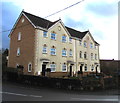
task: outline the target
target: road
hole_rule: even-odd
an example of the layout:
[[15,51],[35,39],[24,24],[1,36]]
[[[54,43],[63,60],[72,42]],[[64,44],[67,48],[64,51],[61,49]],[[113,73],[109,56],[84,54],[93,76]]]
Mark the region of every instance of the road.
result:
[[113,94],[109,94],[111,93],[110,92],[107,94],[100,91],[98,92],[79,92],[81,91],[77,92],[68,90],[54,89],[42,87],[37,88],[31,87],[30,87],[27,85],[18,84],[14,83],[6,82],[8,83],[3,83],[2,91],[0,91],[0,92],[2,95],[3,102],[4,101],[82,101],[78,103],[97,103],[95,102],[100,103],[118,103],[118,95],[116,93],[118,92],[114,91],[114,94],[113,91],[112,92]]

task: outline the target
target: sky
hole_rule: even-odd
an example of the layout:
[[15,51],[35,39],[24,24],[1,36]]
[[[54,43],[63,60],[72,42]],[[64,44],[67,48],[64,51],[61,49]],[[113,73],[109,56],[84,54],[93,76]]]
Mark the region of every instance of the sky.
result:
[[[93,37],[100,45],[100,59],[118,59],[118,0],[84,0],[84,1],[68,9],[50,17],[46,18],[47,19],[51,21],[54,21],[59,19],[60,17],[65,26],[68,26],[75,29],[80,31],[84,31],[89,30],[91,33]],[[0,6],[2,2],[2,13],[1,11],[2,16],[0,16],[0,20],[2,19],[2,21],[0,21],[0,27],[2,24],[2,31],[4,31],[12,29],[12,28],[20,14],[23,9],[25,11],[35,15],[39,16],[43,18],[51,14],[75,3],[81,1],[79,0],[32,0],[2,0],[0,4]],[[0,32],[0,36],[2,33],[2,47],[5,48],[9,48],[9,39],[8,34],[9,36],[10,31],[6,31],[8,32]]]

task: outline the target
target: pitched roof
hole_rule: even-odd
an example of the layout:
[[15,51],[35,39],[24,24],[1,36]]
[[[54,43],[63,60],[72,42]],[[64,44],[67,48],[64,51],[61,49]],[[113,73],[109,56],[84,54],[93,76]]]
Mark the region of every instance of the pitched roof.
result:
[[[45,29],[48,29],[57,22],[59,21],[59,20],[52,22],[48,20],[34,15],[26,12],[24,11],[22,11],[29,19],[35,26],[37,26],[41,27]],[[81,39],[90,31],[87,31],[81,32],[74,29],[70,28],[66,26],[65,27],[71,36],[74,37]],[[97,44],[98,44],[96,41],[94,42]]]
[[52,22],[50,21],[40,17],[34,15],[26,12],[24,10],[23,12],[35,26],[40,26],[40,27],[48,29],[50,27],[58,21]]
[[66,27],[68,31],[71,35],[73,37],[80,38],[81,39],[85,36],[88,31],[81,32],[71,28],[67,27]]

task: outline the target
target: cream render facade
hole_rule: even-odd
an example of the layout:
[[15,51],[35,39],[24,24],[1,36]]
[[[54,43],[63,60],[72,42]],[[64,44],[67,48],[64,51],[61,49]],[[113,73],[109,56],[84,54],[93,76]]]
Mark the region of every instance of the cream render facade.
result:
[[[81,32],[75,30],[71,28],[66,27],[61,20],[58,20],[54,22],[49,22],[47,21],[46,29],[45,27],[38,26],[34,20],[34,19],[39,20],[41,20],[41,25],[44,20],[45,24],[46,22],[45,20],[23,11],[19,17],[18,20],[14,26],[14,27],[18,25],[19,21],[24,21],[22,20],[29,22],[32,27],[34,35],[33,33],[32,35],[34,39],[32,45],[30,43],[25,45],[34,46],[33,47],[31,52],[31,49],[27,55],[26,51],[28,51],[23,47],[21,47],[25,44],[20,44],[22,45],[20,46],[17,47],[18,40],[16,43],[17,44],[14,46],[15,41],[12,40],[15,30],[11,31],[10,36],[10,41],[14,43],[12,44],[11,42],[10,46],[10,50],[8,63],[8,67],[16,67],[16,65],[22,65],[24,69],[24,71],[23,69],[24,74],[37,75],[41,75],[46,76],[46,69],[50,67],[51,71],[50,75],[54,77],[68,76],[77,76],[79,71],[84,74],[88,74],[92,72],[95,72],[100,73],[99,51],[99,45],[94,39],[89,31],[84,32],[84,34]],[[30,59],[25,61],[19,58],[24,54],[25,52],[26,59],[25,57],[26,60],[29,53],[34,56]],[[16,49],[19,47],[20,51],[20,53],[19,57],[14,53],[12,53],[12,51],[16,52],[17,50],[11,50],[16,46]],[[23,32],[22,34],[21,32],[21,41],[18,43],[22,42],[22,40],[28,40],[29,37],[22,38],[26,35],[27,34]],[[72,31],[74,33],[79,33],[79,34],[75,34],[76,36],[71,35]],[[80,36],[80,33],[81,33],[82,37],[81,38],[77,37]],[[18,32],[15,37],[18,38]],[[24,31],[24,28],[20,30]],[[13,57],[14,54],[14,59]]]

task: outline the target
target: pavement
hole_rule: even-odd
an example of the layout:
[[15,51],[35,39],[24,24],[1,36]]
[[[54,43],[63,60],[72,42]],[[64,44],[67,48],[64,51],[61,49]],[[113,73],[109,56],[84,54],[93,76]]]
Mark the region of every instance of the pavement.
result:
[[62,102],[66,101],[67,102],[71,103],[72,102],[79,101],[79,103],[119,103],[119,95],[117,90],[95,91],[74,91],[59,89],[50,88],[42,87],[32,87],[28,85],[19,84],[15,83],[7,82],[3,82],[2,87],[2,91],[0,91],[0,94],[2,94],[2,101],[6,103],[8,101],[15,101],[15,103],[18,101],[26,101],[31,102],[31,101],[35,103],[36,102],[40,102],[40,103],[44,101],[51,101],[56,103],[57,101]]

